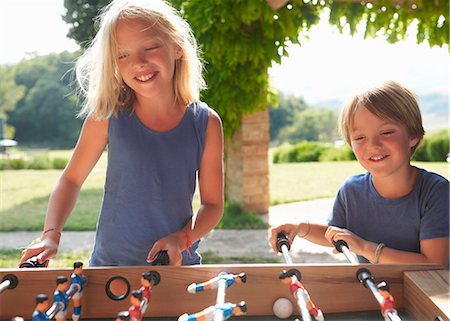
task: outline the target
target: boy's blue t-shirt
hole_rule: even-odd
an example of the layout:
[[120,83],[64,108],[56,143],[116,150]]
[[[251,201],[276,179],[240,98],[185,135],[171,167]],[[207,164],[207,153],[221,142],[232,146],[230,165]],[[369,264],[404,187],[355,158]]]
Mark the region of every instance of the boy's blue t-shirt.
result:
[[[117,117],[109,118],[108,139],[108,162],[102,207],[97,227],[94,249],[90,259],[90,266],[118,266],[149,265],[146,261],[148,253],[156,241],[184,227],[193,215],[192,203],[196,185],[196,179],[204,148],[209,109],[206,104],[199,102],[188,106],[180,123],[172,130],[165,132],[157,132],[145,126],[134,113],[128,110],[120,112]],[[183,265],[200,263],[200,257],[197,251],[198,241],[190,247],[190,253],[183,251]]]
[[[327,224],[347,229],[366,240],[378,243],[383,243],[388,247],[400,250],[420,253],[420,240],[449,237],[449,181],[440,175],[419,168],[419,173],[415,186],[409,194],[397,199],[387,199],[379,195],[372,183],[372,175],[369,173],[352,176],[343,184],[338,193],[332,211]],[[357,257],[362,262],[369,262],[363,257]]]

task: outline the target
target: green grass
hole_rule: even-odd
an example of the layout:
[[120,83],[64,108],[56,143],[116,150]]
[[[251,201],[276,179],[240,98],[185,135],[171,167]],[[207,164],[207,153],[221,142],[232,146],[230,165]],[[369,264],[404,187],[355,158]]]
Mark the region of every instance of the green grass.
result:
[[[60,170],[8,170],[0,172],[0,231],[37,230],[41,230],[44,222],[48,199],[61,173]],[[270,192],[271,204],[277,204],[321,198],[334,197],[339,187],[347,177],[364,171],[358,163],[354,162],[323,162],[274,164],[270,164]],[[65,226],[65,230],[94,230],[100,209],[104,184],[106,164],[106,154],[104,154],[84,184],[77,205]],[[421,162],[414,165],[440,174],[448,179],[449,175],[448,170],[450,166],[446,163],[427,163]],[[48,151],[49,157],[53,158],[58,157],[69,158],[71,151]],[[254,228],[260,223],[247,215],[238,225],[245,225]],[[237,219],[231,214],[223,224],[225,228],[231,228]],[[194,200],[194,210],[199,208],[199,198],[197,193]]]
[[[78,261],[82,261],[87,265],[90,256],[90,252],[86,250],[87,251],[70,251],[66,252],[58,253],[56,257],[50,261],[49,267],[54,268],[68,268],[73,267],[73,262]],[[18,263],[20,259],[21,255],[21,250],[15,249],[0,249],[0,268],[13,268],[18,267]]]

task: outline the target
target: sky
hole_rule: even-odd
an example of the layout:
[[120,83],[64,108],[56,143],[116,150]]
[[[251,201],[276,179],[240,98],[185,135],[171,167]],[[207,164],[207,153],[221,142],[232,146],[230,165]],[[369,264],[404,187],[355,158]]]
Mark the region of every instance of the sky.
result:
[[[332,100],[345,100],[355,93],[378,84],[386,80],[395,80],[402,83],[420,95],[439,92],[448,94],[449,82],[449,55],[447,46],[442,48],[436,47],[431,48],[426,44],[417,45],[413,36],[396,44],[389,44],[382,38],[364,40],[361,33],[354,37],[340,34],[335,28],[328,25],[325,15],[319,24],[310,30],[309,39],[301,40],[302,44],[289,47],[290,58],[283,58],[281,66],[274,64],[269,71],[275,87],[284,92],[297,96],[302,96],[307,102],[316,103]],[[17,62],[33,51],[40,55],[67,50],[74,51],[79,48],[74,41],[66,37],[68,27],[61,17],[64,12],[63,0],[0,0],[0,64]]]

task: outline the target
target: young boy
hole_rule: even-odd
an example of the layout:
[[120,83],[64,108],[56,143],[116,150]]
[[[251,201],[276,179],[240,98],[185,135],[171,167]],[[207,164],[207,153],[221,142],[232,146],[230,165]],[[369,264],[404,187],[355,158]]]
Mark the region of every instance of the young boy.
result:
[[449,181],[442,176],[411,165],[410,160],[424,133],[420,111],[416,97],[410,90],[395,82],[390,81],[380,86],[356,96],[342,109],[339,122],[340,132],[351,147],[359,163],[369,172],[351,177],[340,188],[328,221],[328,226],[306,222],[298,224],[284,224],[270,230],[269,241],[276,252],[276,233],[284,231],[291,243],[296,235],[316,243],[330,247],[333,241],[342,240],[346,241],[351,251],[357,254],[360,262],[383,263],[436,263],[448,267],[449,245]]

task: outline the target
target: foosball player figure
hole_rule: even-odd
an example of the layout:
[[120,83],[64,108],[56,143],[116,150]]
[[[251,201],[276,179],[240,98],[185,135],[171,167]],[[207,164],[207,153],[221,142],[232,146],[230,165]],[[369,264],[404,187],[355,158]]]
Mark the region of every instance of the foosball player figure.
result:
[[160,283],[160,276],[158,272],[154,271],[148,271],[150,272],[146,272],[142,273],[140,281],[141,285],[140,291],[142,294],[141,310],[142,314],[144,314],[148,306],[151,296],[152,288]]
[[213,321],[216,311],[219,310],[221,311],[224,320],[226,320],[232,316],[236,316],[245,315],[247,311],[246,304],[243,300],[241,302],[237,304],[233,304],[228,302],[223,304],[211,306],[198,313],[187,315],[189,314],[184,314],[179,317],[177,321]]
[[117,316],[115,320],[116,321],[130,321],[130,315],[128,311],[120,311]]
[[56,313],[55,317],[56,321],[66,321],[67,308],[68,304],[68,298],[66,292],[69,288],[69,284],[68,279],[64,276],[58,276],[57,279],[56,284],[57,282],[57,287],[54,293],[53,304],[53,305],[58,304],[62,306],[61,310]]
[[35,309],[32,315],[32,321],[48,321],[49,319],[46,313],[49,307],[49,303],[48,296],[44,294],[38,294],[36,297],[36,304]]
[[83,262],[74,262],[73,266],[74,268],[72,275],[71,274],[70,286],[76,286],[79,290],[72,296],[73,304],[73,308],[72,321],[78,321],[80,317],[81,311],[81,300],[84,286],[86,282],[86,279],[83,274]]
[[290,285],[291,293],[295,296],[299,289],[305,301],[309,312],[311,316],[313,316],[316,321],[323,321],[324,317],[322,311],[316,307],[312,301],[308,292],[304,287],[297,277],[295,278],[292,277],[289,272],[284,271],[280,274],[280,278],[282,283]]
[[383,302],[380,304],[381,312],[384,317],[385,321],[390,321],[391,319],[388,315],[389,311],[391,313],[397,314],[397,310],[395,308],[394,299],[392,295],[391,295],[389,291],[390,289],[388,284],[384,281],[381,281],[377,286],[378,292],[383,298]]
[[238,283],[245,283],[247,279],[245,274],[243,272],[237,275],[226,273],[221,273],[217,276],[205,282],[197,284],[195,283],[190,284],[187,289],[189,293],[195,293],[211,289],[216,289],[218,286],[220,280],[226,280],[226,288],[230,287],[234,282]]
[[139,290],[133,290],[130,297],[130,301],[131,305],[129,309],[128,309],[130,320],[131,321],[141,321],[142,319],[141,303],[143,299],[142,294]]

